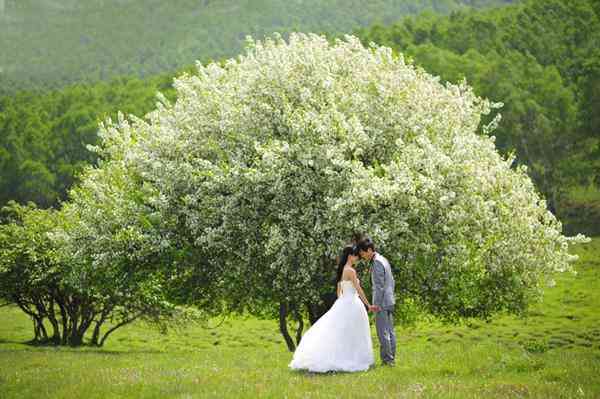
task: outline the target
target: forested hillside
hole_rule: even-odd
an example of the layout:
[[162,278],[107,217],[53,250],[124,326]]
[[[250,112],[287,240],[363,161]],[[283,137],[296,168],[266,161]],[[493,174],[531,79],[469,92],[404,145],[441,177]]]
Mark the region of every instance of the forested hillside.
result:
[[284,34],[291,31],[316,32],[339,34],[376,22],[391,23],[401,16],[427,10],[444,13],[470,6],[479,7],[512,3],[512,0],[333,0],[180,0],[176,1],[144,0],[107,0],[87,1],[65,0],[1,0],[0,5],[0,93],[25,88],[59,87],[76,82],[92,82],[122,75],[143,77],[177,69],[198,60],[219,59],[237,54],[241,49],[246,35],[261,37],[276,31]]
[[[569,192],[579,187],[597,186],[600,182],[600,17],[600,3],[594,0],[536,0],[513,6],[477,12],[456,12],[447,17],[430,14],[405,19],[391,26],[375,26],[359,31],[362,40],[389,46],[411,58],[425,69],[447,81],[456,82],[465,77],[479,95],[504,103],[501,122],[495,133],[498,147],[505,152],[516,151],[518,162],[528,165],[530,174],[547,199],[550,208],[564,218],[568,218],[574,207],[582,208],[581,204],[573,204]],[[593,224],[600,216],[597,203],[595,207],[576,210]]]
[[144,115],[155,107],[155,94],[159,91],[170,97],[172,76],[159,76],[149,79],[125,78],[93,85],[74,85],[63,89],[42,94],[35,92],[20,92],[15,95],[0,97],[0,207],[12,200],[22,203],[33,201],[41,207],[56,206],[60,200],[64,200],[68,189],[85,166],[95,162],[95,155],[85,147],[97,142],[98,123],[108,117],[116,119],[118,111],[128,114]]

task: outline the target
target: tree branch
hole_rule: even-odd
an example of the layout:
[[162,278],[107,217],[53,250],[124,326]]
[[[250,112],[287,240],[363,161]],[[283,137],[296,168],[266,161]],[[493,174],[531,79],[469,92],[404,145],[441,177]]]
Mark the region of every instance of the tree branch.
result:
[[99,345],[101,348],[104,344],[104,343],[110,334],[119,328],[124,326],[134,321],[143,315],[143,312],[141,312],[131,318],[125,320],[119,323],[107,331],[104,335],[100,341]]
[[288,330],[287,325],[288,306],[284,303],[280,303],[279,318],[279,323],[280,331],[285,340],[287,345],[290,352],[294,352],[296,348],[292,338],[291,337]]

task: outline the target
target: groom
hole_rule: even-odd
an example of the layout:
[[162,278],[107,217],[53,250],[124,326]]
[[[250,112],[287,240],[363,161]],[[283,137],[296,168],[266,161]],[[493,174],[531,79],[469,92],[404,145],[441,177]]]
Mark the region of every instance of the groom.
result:
[[364,238],[358,242],[359,256],[368,262],[372,262],[371,273],[373,292],[372,306],[370,310],[376,312],[376,328],[380,345],[380,355],[384,365],[394,365],[396,346],[396,339],[394,331],[393,318],[393,313],[395,301],[394,288],[394,280],[389,262],[381,255],[375,251],[375,246],[370,238]]

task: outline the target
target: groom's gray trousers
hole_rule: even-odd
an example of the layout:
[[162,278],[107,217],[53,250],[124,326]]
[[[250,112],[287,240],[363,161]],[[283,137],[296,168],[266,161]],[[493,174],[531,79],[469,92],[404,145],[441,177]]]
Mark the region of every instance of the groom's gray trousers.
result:
[[393,313],[395,301],[394,290],[395,283],[390,263],[385,258],[378,253],[374,253],[371,277],[373,286],[373,304],[381,307],[383,309],[376,313],[375,319],[378,338],[380,343],[381,359],[383,363],[390,363],[394,361],[396,349],[396,339],[394,331],[393,317]]
[[386,308],[376,313],[375,319],[376,329],[380,345],[380,355],[383,362],[386,363],[394,362],[396,350],[396,338],[394,330],[393,313],[393,307]]

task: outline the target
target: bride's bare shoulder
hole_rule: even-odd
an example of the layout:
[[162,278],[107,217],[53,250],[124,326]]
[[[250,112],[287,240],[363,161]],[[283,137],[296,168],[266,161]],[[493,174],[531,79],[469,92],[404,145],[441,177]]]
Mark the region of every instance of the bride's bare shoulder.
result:
[[356,275],[356,271],[351,267],[345,267],[343,270],[343,276],[346,276],[351,277],[355,275]]

